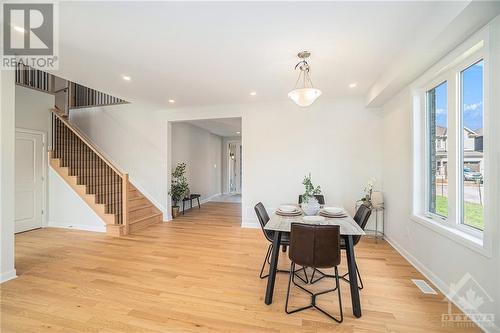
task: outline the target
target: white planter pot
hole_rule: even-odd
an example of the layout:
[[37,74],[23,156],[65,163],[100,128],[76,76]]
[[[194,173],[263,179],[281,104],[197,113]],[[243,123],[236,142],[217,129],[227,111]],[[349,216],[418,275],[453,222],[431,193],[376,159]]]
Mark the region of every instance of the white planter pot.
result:
[[319,212],[320,208],[320,205],[317,199],[313,197],[311,198],[309,198],[307,202],[303,202],[301,205],[301,207],[305,215],[310,216],[315,215]]

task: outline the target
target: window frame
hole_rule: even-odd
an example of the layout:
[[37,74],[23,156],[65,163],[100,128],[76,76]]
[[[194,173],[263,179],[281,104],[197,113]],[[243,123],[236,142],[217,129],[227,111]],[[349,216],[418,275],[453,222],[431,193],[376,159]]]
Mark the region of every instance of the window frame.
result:
[[[485,98],[485,92],[486,88],[485,81],[485,77],[487,70],[484,52],[478,51],[460,63],[457,67],[456,75],[457,87],[457,98],[458,106],[457,110],[459,115],[458,120],[458,128],[460,131],[460,136],[458,141],[459,145],[458,146],[459,158],[457,167],[461,167],[458,170],[458,200],[461,204],[457,208],[457,221],[458,227],[461,231],[469,233],[473,236],[482,238],[484,231],[469,225],[465,223],[464,184],[464,146],[465,148],[463,131],[464,127],[463,112],[463,86],[462,73],[467,69],[479,62],[483,61],[483,94],[482,98],[483,108],[483,132],[486,125],[486,118],[487,110]],[[486,190],[487,179],[485,178],[486,174],[486,163],[488,159],[489,152],[487,147],[483,147],[483,162],[485,166],[485,175],[483,175],[484,187]],[[486,222],[486,209],[483,209],[483,221]],[[485,203],[482,204],[485,208]]]
[[[445,83],[447,84],[447,126],[449,127],[449,86],[448,75],[442,75],[437,77],[426,85],[424,89],[424,104],[423,108],[425,113],[424,118],[425,131],[424,136],[424,166],[425,170],[424,203],[424,213],[426,217],[440,223],[447,223],[448,221],[450,209],[448,200],[448,216],[443,216],[430,211],[430,180],[431,176],[430,167],[431,163],[430,158],[430,147],[433,143],[429,140],[431,131],[428,107],[429,103],[428,96],[428,92],[436,88]],[[449,157],[447,154],[447,158],[449,161]]]
[[[496,133],[492,128],[495,121],[500,121],[500,115],[490,114],[490,103],[495,103],[494,97],[490,102],[490,74],[493,69],[490,68],[490,36],[489,27],[485,27],[455,49],[437,63],[410,86],[413,100],[412,135],[413,142],[412,151],[412,204],[410,217],[415,222],[430,229],[488,257],[492,256],[492,236],[497,228],[493,222],[496,216],[500,217],[500,211],[490,204],[490,199],[500,195],[500,191],[494,187],[500,180],[493,170],[500,165],[500,160],[495,160],[495,152],[499,149],[495,143],[500,139],[500,133]],[[458,141],[458,135],[463,136],[463,130],[461,126],[462,110],[460,92],[460,72],[482,59],[484,60],[483,75],[483,126],[484,140],[483,144],[484,158],[484,230],[482,231],[471,226],[463,224],[458,212],[462,203],[461,185],[459,175],[463,178],[463,162],[461,153],[462,143]],[[448,156],[448,218],[444,219],[429,212],[429,166],[428,162],[430,157],[427,143],[429,122],[427,108],[427,91],[436,87],[444,81],[448,83],[448,140],[447,144]],[[459,156],[461,164],[457,163]]]

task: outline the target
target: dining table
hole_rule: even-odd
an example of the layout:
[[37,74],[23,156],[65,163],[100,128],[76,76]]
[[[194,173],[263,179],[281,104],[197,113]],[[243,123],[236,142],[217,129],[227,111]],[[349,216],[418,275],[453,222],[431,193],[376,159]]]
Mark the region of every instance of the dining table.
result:
[[340,225],[340,236],[344,238],[346,247],[346,255],[350,288],[353,315],[358,318],[362,316],[359,291],[358,286],[358,280],[356,270],[356,263],[353,240],[353,236],[362,235],[366,235],[363,230],[346,211],[344,216],[331,218],[326,216],[323,221],[315,222],[307,222],[303,220],[304,215],[294,216],[285,216],[274,213],[270,216],[270,219],[263,229],[274,232],[270,266],[265,297],[265,304],[269,305],[272,304],[274,288],[276,277],[280,246],[282,235],[286,233],[290,233],[292,223],[303,223],[325,225]]

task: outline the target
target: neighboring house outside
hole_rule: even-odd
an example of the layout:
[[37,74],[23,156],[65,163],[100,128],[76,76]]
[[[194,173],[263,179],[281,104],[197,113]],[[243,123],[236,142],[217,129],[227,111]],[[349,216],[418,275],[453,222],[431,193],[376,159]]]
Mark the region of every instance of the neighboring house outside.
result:
[[[484,169],[483,156],[483,128],[474,131],[464,127],[463,139],[464,157],[464,167],[468,167],[473,171],[483,173]],[[440,177],[447,178],[447,157],[448,151],[447,132],[447,128],[438,126],[436,129],[436,141],[437,175]]]

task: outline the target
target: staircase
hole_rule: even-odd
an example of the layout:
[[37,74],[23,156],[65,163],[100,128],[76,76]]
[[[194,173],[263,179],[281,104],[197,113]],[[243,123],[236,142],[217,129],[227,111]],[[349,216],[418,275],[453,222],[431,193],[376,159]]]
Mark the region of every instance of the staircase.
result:
[[56,108],[52,112],[52,127],[50,159],[50,165],[75,191],[94,211],[105,223],[108,234],[116,237],[127,235],[162,221],[162,212],[156,207],[135,187],[129,182],[128,175],[112,164],[91,142],[86,136],[68,122],[67,117]]

